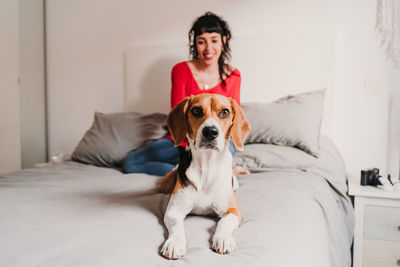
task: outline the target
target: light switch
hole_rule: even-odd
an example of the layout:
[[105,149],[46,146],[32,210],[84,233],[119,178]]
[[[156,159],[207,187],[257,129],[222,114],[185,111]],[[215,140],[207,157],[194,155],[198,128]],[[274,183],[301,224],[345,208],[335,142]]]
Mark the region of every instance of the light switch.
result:
[[364,92],[368,94],[379,94],[383,93],[383,83],[381,79],[377,78],[365,78],[365,83]]

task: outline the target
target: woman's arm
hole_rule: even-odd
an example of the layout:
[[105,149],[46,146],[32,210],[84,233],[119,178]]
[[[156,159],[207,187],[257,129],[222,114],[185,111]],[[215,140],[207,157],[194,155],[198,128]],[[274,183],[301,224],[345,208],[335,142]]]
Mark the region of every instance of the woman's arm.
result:
[[231,90],[230,95],[237,103],[239,105],[241,104],[240,97],[241,80],[241,76],[239,71],[237,70],[236,69],[237,73],[235,79],[232,80]]
[[173,108],[181,101],[186,97],[186,87],[187,75],[184,69],[183,67],[182,69],[182,64],[178,64],[173,67],[171,74],[171,82],[172,86],[171,91],[171,108]]

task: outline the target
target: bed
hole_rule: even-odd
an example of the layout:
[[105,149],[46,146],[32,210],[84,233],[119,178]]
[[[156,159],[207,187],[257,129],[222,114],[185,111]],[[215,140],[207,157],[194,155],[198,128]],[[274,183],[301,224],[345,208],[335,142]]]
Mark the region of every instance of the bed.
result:
[[[117,166],[131,145],[138,147],[165,134],[162,127],[166,115],[158,113],[147,115],[135,112],[108,114],[96,113],[93,125],[86,133],[72,155],[73,161],[54,163],[38,168],[24,170],[0,176],[0,250],[0,266],[242,266],[246,264],[253,266],[350,266],[354,222],[352,205],[347,193],[346,171],[340,154],[330,139],[319,134],[318,113],[324,91],[316,91],[283,98],[271,104],[251,103],[242,105],[246,115],[253,126],[244,151],[235,153],[234,163],[249,168],[253,174],[239,176],[240,187],[236,193],[242,210],[243,222],[239,229],[233,233],[240,249],[229,255],[219,255],[210,249],[211,237],[215,230],[217,219],[212,217],[190,216],[185,220],[187,243],[187,256],[175,262],[171,262],[160,256],[159,251],[167,233],[163,223],[163,215],[170,196],[160,193],[158,185],[160,177],[143,174],[122,174]],[[309,122],[316,121],[305,128],[306,121],[298,123],[301,118]]]
[[[126,108],[124,112],[111,114],[95,113],[93,124],[74,149],[71,159],[59,162],[52,162],[39,167],[0,175],[0,266],[235,266],[293,266],[322,267],[351,266],[351,251],[354,223],[353,207],[347,193],[347,176],[342,158],[328,133],[332,132],[333,110],[332,72],[333,56],[329,53],[334,39],[329,31],[274,35],[273,41],[266,36],[263,44],[278,47],[277,43],[298,44],[304,53],[295,50],[292,55],[309,56],[304,49],[325,59],[322,64],[311,64],[304,70],[287,71],[303,78],[296,91],[287,83],[277,90],[267,90],[278,85],[273,83],[262,93],[248,93],[242,106],[253,127],[243,152],[235,153],[234,163],[249,168],[252,173],[238,177],[240,187],[236,192],[243,218],[242,225],[233,233],[239,248],[233,254],[219,255],[211,250],[212,235],[216,228],[217,218],[191,215],[185,219],[187,253],[185,257],[176,261],[169,261],[158,253],[168,233],[163,223],[163,215],[170,196],[158,192],[160,177],[143,174],[124,174],[117,168],[127,152],[166,134],[163,126],[167,107],[155,105],[151,108],[137,99],[148,101],[146,94],[154,94],[142,88],[158,88],[154,81],[144,85],[138,77],[146,77],[146,70],[154,71],[154,66],[165,66],[153,62],[175,62],[171,60],[151,61],[151,57],[163,58],[159,49],[152,47],[137,47],[126,51]],[[176,44],[162,48],[166,55],[172,55],[171,51],[181,51]],[[286,48],[282,47],[271,52],[270,57],[279,53],[287,55]],[[328,88],[323,90],[304,92],[306,83],[311,88]],[[250,42],[236,43],[236,51],[246,47]],[[255,86],[250,79],[243,83],[248,89]],[[237,59],[241,70],[246,70],[246,64]],[[285,64],[281,66],[269,66],[272,73],[274,68],[285,69]],[[314,68],[314,75],[304,75],[310,71]],[[310,44],[320,41],[317,47]],[[261,94],[268,95],[269,99],[263,98]]]
[[163,213],[169,196],[160,193],[157,186],[160,177],[138,174],[125,175],[116,169],[95,166],[69,161],[40,168],[29,169],[0,176],[0,266],[195,266],[326,266],[350,266],[351,259],[350,252],[354,224],[352,205],[346,194],[346,177],[341,158],[329,139],[321,139],[321,156],[314,166],[306,170],[277,166],[239,177],[240,188],[236,193],[242,210],[243,222],[234,235],[239,247],[237,251],[229,255],[220,255],[210,250],[211,238],[216,226],[216,218],[190,215],[185,221],[187,244],[187,256],[175,262],[169,261],[160,256],[159,250],[167,234],[163,222]]

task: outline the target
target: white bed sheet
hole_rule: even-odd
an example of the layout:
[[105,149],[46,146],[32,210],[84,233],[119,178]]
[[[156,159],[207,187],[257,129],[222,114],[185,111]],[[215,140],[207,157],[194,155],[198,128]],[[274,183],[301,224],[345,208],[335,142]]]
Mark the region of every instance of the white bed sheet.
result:
[[122,174],[118,170],[96,167],[68,161],[52,166],[25,170],[0,176],[0,266],[173,266],[305,266],[309,267],[340,266],[351,266],[350,248],[352,240],[353,212],[349,199],[336,191],[327,180],[316,174],[292,169],[271,169],[267,171],[239,177],[240,187],[237,194],[243,217],[243,222],[240,228],[233,233],[239,249],[230,255],[218,255],[211,250],[211,239],[216,227],[216,219],[211,217],[189,216],[185,221],[187,244],[187,256],[177,261],[169,261],[160,256],[159,250],[166,237],[166,231],[162,219],[168,196],[158,192],[157,184],[159,177],[140,174]]

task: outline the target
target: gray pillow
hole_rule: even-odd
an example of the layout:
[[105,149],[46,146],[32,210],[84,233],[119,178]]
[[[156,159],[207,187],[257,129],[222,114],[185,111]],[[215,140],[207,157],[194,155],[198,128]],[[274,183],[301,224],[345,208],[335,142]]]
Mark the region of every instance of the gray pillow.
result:
[[237,165],[245,167],[253,172],[265,171],[270,168],[287,169],[292,169],[305,170],[314,165],[317,159],[309,154],[299,149],[293,147],[268,144],[263,144],[246,144],[244,151],[240,151],[236,152],[233,161],[234,166]]
[[71,156],[71,159],[77,161],[98,166],[115,167],[119,166],[126,155],[130,151],[138,148],[153,140],[161,138],[166,134],[166,130],[162,127],[165,123],[166,115],[158,113],[147,115],[134,112],[115,113],[107,114],[96,112],[93,124],[89,130],[85,134]]
[[251,125],[251,131],[245,143],[262,143],[289,146],[298,148],[318,158],[320,149],[319,146],[319,137],[322,120],[324,96],[325,90],[319,90],[282,98],[272,103],[243,103],[242,106],[244,112]]

